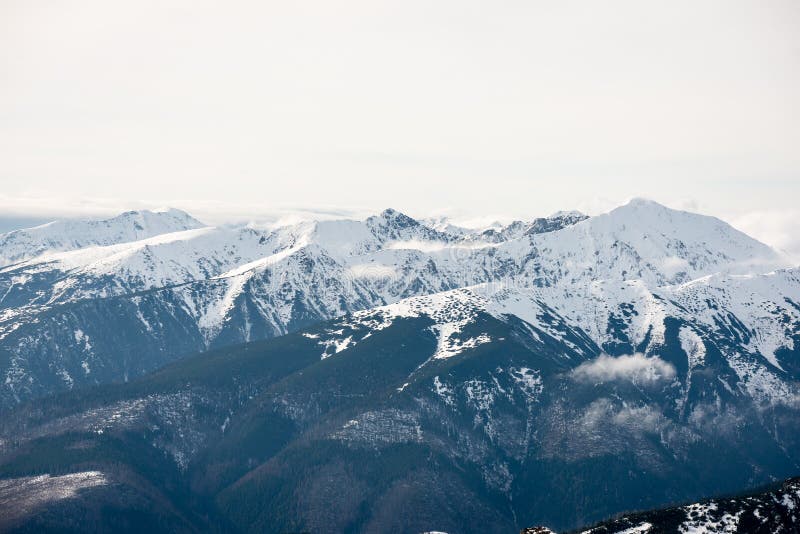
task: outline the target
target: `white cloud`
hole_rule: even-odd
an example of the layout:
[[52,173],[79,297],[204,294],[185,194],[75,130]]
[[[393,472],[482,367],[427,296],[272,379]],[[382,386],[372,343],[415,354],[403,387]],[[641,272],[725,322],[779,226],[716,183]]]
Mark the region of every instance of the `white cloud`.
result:
[[397,272],[395,268],[391,266],[368,263],[366,264],[361,264],[353,265],[349,270],[350,275],[358,279],[393,279],[397,277]]
[[604,354],[591,361],[582,364],[572,371],[573,376],[578,380],[583,382],[598,383],[622,380],[638,383],[654,383],[664,380],[668,380],[674,377],[676,372],[673,365],[657,357],[648,357],[639,353],[613,357]]
[[648,405],[634,406],[619,406],[610,399],[604,397],[595,400],[588,405],[578,421],[580,425],[584,430],[592,432],[599,428],[607,428],[609,423],[625,429],[630,432],[657,432],[668,423],[660,412]]
[[676,256],[671,256],[663,259],[661,267],[664,272],[671,276],[675,275],[679,272],[686,272],[689,268],[689,263],[686,259],[680,258]]
[[732,219],[731,224],[747,234],[787,253],[796,261],[800,261],[800,209],[785,209],[783,210],[769,210],[753,211]]
[[444,250],[468,252],[474,250],[493,247],[494,245],[490,243],[484,243],[480,242],[471,244],[461,245],[450,245],[444,242],[432,241],[424,241],[414,239],[403,241],[396,241],[388,243],[386,248],[392,250],[417,250],[428,253],[439,252]]
[[442,242],[415,240],[409,240],[405,241],[396,241],[387,244],[386,248],[392,250],[418,250],[424,252],[437,252],[446,248],[447,244]]

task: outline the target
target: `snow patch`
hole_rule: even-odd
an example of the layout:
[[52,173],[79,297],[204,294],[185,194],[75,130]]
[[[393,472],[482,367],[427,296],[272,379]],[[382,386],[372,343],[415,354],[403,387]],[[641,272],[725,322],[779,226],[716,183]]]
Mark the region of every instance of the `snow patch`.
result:
[[543,391],[543,382],[539,371],[525,367],[517,369],[513,368],[509,369],[509,374],[518,386],[523,392],[529,401],[536,401]]
[[705,364],[706,348],[702,338],[692,329],[684,326],[679,330],[679,339],[682,349],[687,356],[689,367],[691,369]]
[[[353,338],[352,335],[342,339],[335,339],[321,341],[317,344],[324,346],[324,350],[321,356],[322,361],[323,360],[333,355],[341,352],[354,345]],[[329,352],[332,347],[333,353]]]
[[451,406],[455,405],[454,393],[452,389],[447,384],[442,382],[438,375],[433,378],[434,391],[436,395],[440,397],[446,405]]

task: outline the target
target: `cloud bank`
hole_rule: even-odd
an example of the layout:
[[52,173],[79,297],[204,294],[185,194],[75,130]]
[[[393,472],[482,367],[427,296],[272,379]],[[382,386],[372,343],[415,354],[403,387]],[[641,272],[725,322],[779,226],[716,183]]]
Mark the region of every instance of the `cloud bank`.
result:
[[674,366],[658,357],[647,357],[639,352],[635,354],[612,357],[604,354],[593,360],[582,364],[572,371],[573,377],[578,381],[590,383],[599,383],[615,381],[629,381],[640,384],[652,384],[660,381],[673,379],[676,373]]
[[753,211],[742,215],[732,220],[731,224],[749,235],[783,251],[788,254],[795,260],[800,262],[800,210],[796,209],[785,209],[783,210],[767,210]]

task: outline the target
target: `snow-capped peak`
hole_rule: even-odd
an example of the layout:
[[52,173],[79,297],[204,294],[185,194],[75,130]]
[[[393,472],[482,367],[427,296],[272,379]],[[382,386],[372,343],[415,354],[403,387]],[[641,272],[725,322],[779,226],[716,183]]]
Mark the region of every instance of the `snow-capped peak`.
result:
[[768,246],[748,236],[717,218],[671,209],[651,201],[636,199],[607,213],[589,218],[559,230],[530,236],[530,241],[516,240],[502,246],[529,265],[529,272],[542,273],[538,283],[588,284],[591,280],[626,280],[641,279],[654,286],[684,282],[718,272],[738,274],[761,273],[792,265],[787,258]]
[[185,212],[172,208],[154,211],[148,210],[128,211],[109,219],[101,220],[59,220],[35,227],[17,230],[0,235],[0,267],[37,257],[47,252],[62,252],[95,246],[106,246],[135,241],[169,233],[200,228],[206,226]]

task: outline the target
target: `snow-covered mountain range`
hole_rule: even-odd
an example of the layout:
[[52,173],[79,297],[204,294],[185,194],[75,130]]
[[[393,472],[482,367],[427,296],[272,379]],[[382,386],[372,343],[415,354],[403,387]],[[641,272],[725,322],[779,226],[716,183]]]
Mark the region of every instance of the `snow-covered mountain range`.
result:
[[631,348],[663,338],[665,317],[680,317],[693,325],[690,336],[707,336],[723,327],[742,329],[743,343],[733,352],[753,354],[753,363],[738,363],[741,382],[764,397],[782,398],[786,388],[777,386],[796,363],[780,361],[793,352],[800,298],[797,272],[786,257],[715,218],[672,210],[650,201],[635,200],[608,213],[588,218],[573,211],[491,230],[473,231],[441,223],[429,226],[391,209],[364,220],[310,221],[267,229],[248,227],[208,227],[179,210],[126,213],[107,221],[57,222],[0,236],[0,328],[3,403],[80,385],[128,379],[190,352],[283,334],[320,320],[398,302],[402,299],[475,286],[495,307],[512,306],[509,313],[535,323],[538,301],[559,312],[569,326],[581,329],[607,351],[624,338]]
[[[45,225],[57,250],[10,251],[0,282],[0,489],[92,480],[91,493],[126,517],[139,517],[143,506],[177,528],[255,531],[409,531],[504,532],[533,524],[573,529],[626,510],[650,508],[748,488],[800,473],[800,271],[785,256],[716,219],[637,199],[606,214],[588,217],[572,212],[480,230],[463,229],[444,220],[419,221],[391,209],[363,220],[308,221],[267,228],[252,226],[208,227],[175,210],[144,215],[153,233],[130,234],[130,214],[103,223],[102,232],[73,235],[72,227],[93,228],[94,223]],[[58,521],[91,513],[67,509]],[[17,519],[30,526],[40,519],[29,515]],[[414,516],[397,512],[413,505]]]

